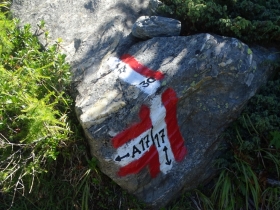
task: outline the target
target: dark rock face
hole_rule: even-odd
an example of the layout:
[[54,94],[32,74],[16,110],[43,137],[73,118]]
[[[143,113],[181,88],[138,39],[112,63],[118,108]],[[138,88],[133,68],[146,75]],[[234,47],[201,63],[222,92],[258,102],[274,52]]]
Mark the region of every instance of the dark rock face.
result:
[[84,91],[85,86],[79,85],[81,80],[86,83],[91,83],[91,74],[98,69],[101,60],[110,52],[115,51],[118,46],[118,51],[129,46],[134,40],[133,36],[129,36],[133,24],[137,18],[148,13],[148,0],[81,0],[77,1],[73,0],[53,0],[49,1],[35,0],[14,0],[12,7],[14,16],[20,18],[22,23],[30,23],[34,32],[37,28],[37,24],[43,19],[45,22],[45,30],[49,31],[50,38],[47,43],[42,32],[39,38],[43,45],[49,44],[53,44],[58,38],[62,38],[61,49],[67,56],[67,61],[69,61],[72,67],[73,76],[73,80],[76,84],[76,91],[80,92]]
[[[275,59],[266,51],[259,48],[250,48],[236,39],[204,34],[185,37],[159,37],[141,42],[130,34],[132,26],[138,17],[148,14],[147,8],[148,0],[134,0],[91,0],[60,0],[46,1],[36,0],[28,1],[17,0],[12,3],[15,14],[23,23],[30,22],[34,30],[39,20],[45,20],[53,43],[59,36],[64,40],[62,48],[72,66],[73,78],[76,94],[76,111],[91,146],[91,153],[98,158],[101,170],[121,186],[155,208],[164,206],[184,188],[189,189],[193,188],[209,177],[212,159],[219,143],[218,136],[229,123],[237,117],[243,106],[255,93],[259,86],[264,82],[273,69],[263,61]],[[43,33],[39,40],[45,45]]]
[[141,17],[137,19],[132,28],[132,33],[135,37],[143,39],[147,39],[155,37],[178,36],[180,35],[181,28],[181,24],[180,21],[170,18],[163,17],[157,16],[141,16]]
[[90,143],[92,152],[100,161],[101,169],[121,186],[151,205],[156,207],[164,205],[178,194],[183,187],[190,189],[198,185],[209,176],[207,172],[211,166],[211,161],[219,143],[218,137],[225,127],[237,117],[243,106],[264,82],[273,69],[262,63],[273,58],[266,50],[258,48],[251,48],[234,38],[229,38],[204,34],[185,37],[160,37],[141,42],[134,45],[119,57],[110,56],[104,59],[102,64],[96,75],[96,81],[87,94],[79,98],[76,105],[77,111]]

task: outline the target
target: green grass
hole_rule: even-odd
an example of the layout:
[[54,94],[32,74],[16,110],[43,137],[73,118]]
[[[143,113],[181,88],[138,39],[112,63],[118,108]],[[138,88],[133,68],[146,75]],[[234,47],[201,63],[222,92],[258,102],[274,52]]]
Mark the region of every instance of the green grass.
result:
[[[142,209],[143,205],[133,197],[129,195],[97,169],[97,160],[91,158],[89,152],[87,143],[84,139],[83,132],[75,115],[73,101],[69,95],[70,77],[69,65],[65,61],[65,55],[60,54],[60,44],[62,40],[58,40],[55,45],[42,47],[35,35],[31,33],[30,25],[26,25],[22,28],[17,27],[18,20],[10,18],[9,3],[1,0],[0,5],[1,10],[0,17],[0,41],[1,45],[0,58],[0,180],[0,209],[113,209],[117,206],[124,210],[129,206],[133,208]],[[44,26],[44,21],[38,25],[37,33],[45,32],[45,38],[48,39],[48,33]]]
[[[0,131],[0,209],[76,209],[148,209],[145,205],[117,185],[105,175],[100,172],[97,166],[97,160],[91,157],[86,140],[74,112],[74,104],[69,94],[70,77],[69,66],[65,61],[65,55],[60,54],[60,39],[55,45],[43,47],[39,44],[36,34],[31,34],[29,24],[20,30],[17,26],[17,20],[11,19],[9,11],[9,2],[0,0]],[[223,155],[216,160],[217,175],[209,184],[185,193],[179,198],[164,209],[172,210],[193,209],[280,209],[280,128],[280,75],[268,82],[256,96],[252,98],[237,121],[220,136],[226,144]],[[48,40],[48,34],[43,22],[38,25],[37,32],[43,32]]]
[[[0,155],[1,167],[0,178],[1,176],[1,183],[4,182],[4,191],[9,190],[17,185],[24,185],[23,177],[31,175],[33,180],[37,174],[44,171],[43,163],[47,164],[48,161],[55,160],[58,152],[57,149],[62,146],[63,142],[67,140],[71,132],[67,120],[67,115],[70,109],[71,100],[65,93],[65,87],[69,81],[70,76],[68,71],[69,67],[65,62],[65,56],[58,53],[58,45],[51,46],[48,50],[42,51],[37,39],[30,33],[30,26],[26,25],[22,31],[15,27],[11,28],[7,34],[8,41],[11,43],[12,48],[1,53],[0,73],[1,77],[0,84],[0,95],[1,103],[0,110],[1,122],[0,126],[1,134],[1,151]],[[29,184],[31,189],[33,185],[33,181]]]

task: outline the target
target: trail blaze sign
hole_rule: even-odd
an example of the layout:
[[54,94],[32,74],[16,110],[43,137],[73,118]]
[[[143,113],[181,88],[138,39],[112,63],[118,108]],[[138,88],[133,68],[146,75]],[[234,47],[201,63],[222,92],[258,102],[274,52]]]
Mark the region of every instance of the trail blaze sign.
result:
[[[176,117],[177,109],[177,103],[178,99],[174,90],[168,87],[161,95],[155,95],[151,102],[150,106],[144,105],[141,106],[139,113],[140,122],[135,123],[125,130],[116,135],[112,140],[113,147],[117,149],[114,159],[120,167],[118,174],[122,176],[139,173],[143,168],[148,167],[152,178],[156,177],[160,171],[165,174],[170,171],[173,166],[174,161],[182,161],[187,153],[187,149],[184,144],[184,140],[180,132]],[[159,80],[163,79],[164,75],[159,71],[154,71],[141,64],[133,57],[127,54],[126,54],[121,57],[121,61],[117,58],[111,58],[109,64],[115,71],[118,75],[119,78],[128,83],[136,86],[142,91],[149,95],[153,94],[160,86]]]

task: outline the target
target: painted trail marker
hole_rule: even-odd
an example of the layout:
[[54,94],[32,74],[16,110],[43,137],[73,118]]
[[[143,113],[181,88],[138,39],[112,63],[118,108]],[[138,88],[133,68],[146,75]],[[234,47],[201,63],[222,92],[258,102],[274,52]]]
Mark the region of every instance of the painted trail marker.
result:
[[[187,153],[187,149],[184,144],[184,140],[181,135],[177,121],[176,112],[177,114],[177,103],[178,99],[174,90],[168,87],[161,95],[155,95],[151,102],[150,106],[142,105],[139,114],[140,122],[136,123],[125,130],[116,135],[112,140],[113,147],[117,150],[113,158],[120,167],[118,174],[122,176],[139,173],[143,168],[148,167],[152,178],[156,177],[160,171],[165,174],[173,167],[174,161],[182,161]],[[164,79],[164,74],[159,71],[155,71],[148,68],[139,63],[135,58],[127,54],[118,59],[119,58],[112,58],[109,60],[109,64],[113,70],[117,73],[119,78],[128,83],[136,86],[142,91],[149,95],[155,93],[160,86],[159,80]]]
[[148,68],[148,67],[144,66],[137,61],[133,56],[126,54],[121,57],[121,59],[114,57],[110,58],[108,63],[110,67],[111,67],[118,76],[119,78],[128,83],[137,87],[143,92],[144,92],[149,95],[153,94],[160,86],[160,82],[158,81],[164,78],[164,74],[159,71],[155,71]]

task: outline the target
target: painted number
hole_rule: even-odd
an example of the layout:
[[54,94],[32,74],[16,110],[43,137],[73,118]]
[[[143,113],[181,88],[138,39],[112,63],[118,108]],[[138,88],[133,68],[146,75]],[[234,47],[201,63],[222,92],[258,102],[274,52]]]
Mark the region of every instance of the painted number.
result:
[[118,63],[117,67],[118,71],[120,74],[126,72],[125,67],[121,68],[119,68],[120,63],[119,65]]
[[140,83],[138,84],[141,85],[143,86],[141,87],[148,87],[150,83],[152,83],[156,81],[156,79],[149,77],[151,78],[148,78]]

